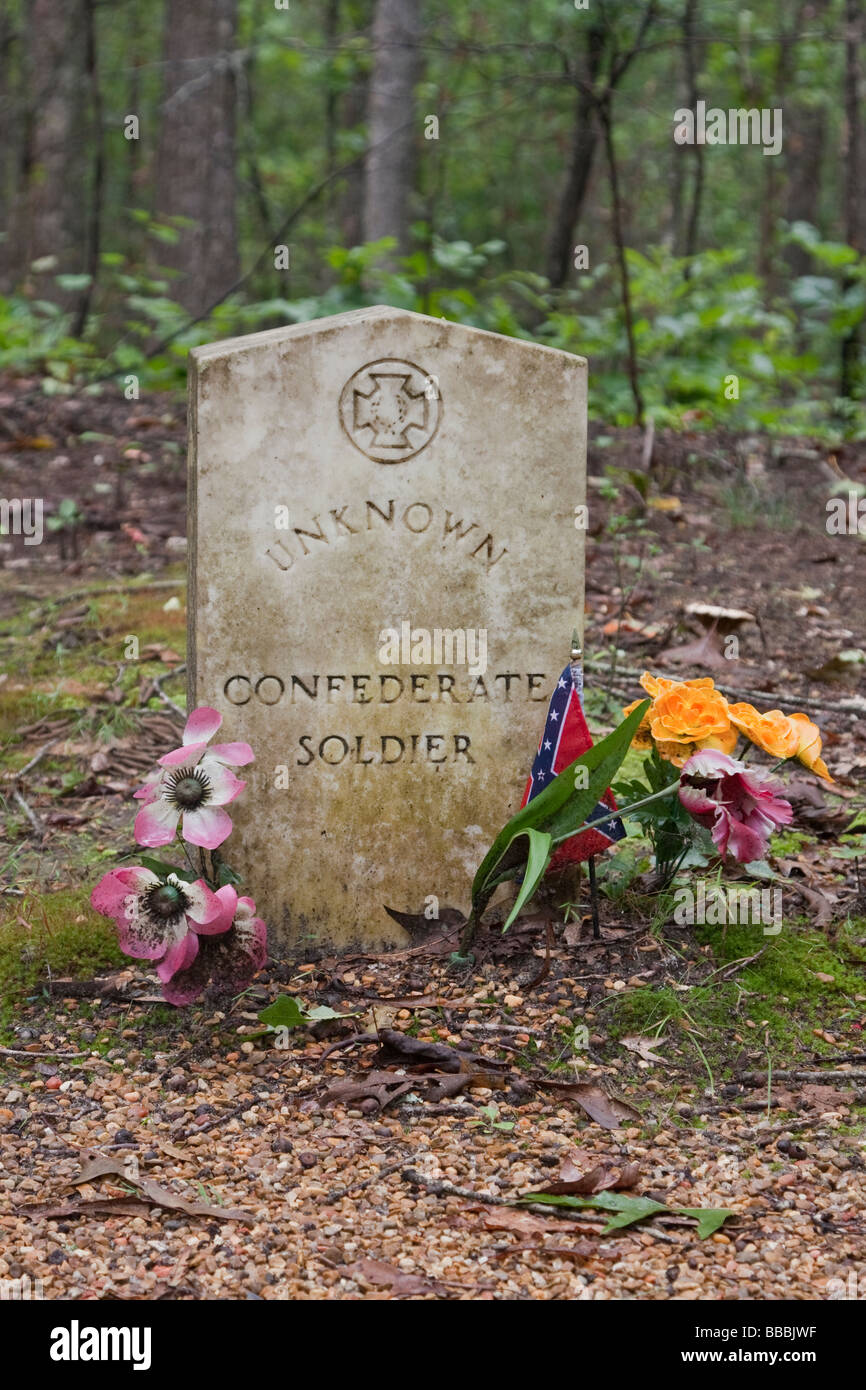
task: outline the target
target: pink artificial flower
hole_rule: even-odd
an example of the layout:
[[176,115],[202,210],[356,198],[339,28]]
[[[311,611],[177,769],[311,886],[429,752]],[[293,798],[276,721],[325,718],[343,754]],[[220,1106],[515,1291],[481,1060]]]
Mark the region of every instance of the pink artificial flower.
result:
[[723,857],[729,850],[738,861],[746,864],[764,857],[770,836],[776,829],[791,822],[793,814],[790,803],[777,795],[780,785],[765,772],[714,750],[704,750],[693,755],[683,764],[678,795],[682,804],[698,823],[711,830],[713,842]]
[[169,972],[167,960],[157,971],[164,983],[163,993],[167,1001],[178,1006],[185,1005],[197,999],[212,980],[229,989],[243,988],[264,965],[266,957],[267,929],[264,921],[256,916],[255,902],[249,897],[238,898],[234,888],[228,885],[218,890],[216,896],[221,900],[229,926],[218,935],[196,937],[195,942],[187,947],[186,958]]
[[183,732],[183,745],[159,759],[163,772],[151,774],[135,797],[145,803],[135,819],[134,832],[136,841],[147,848],[168,845],[174,839],[179,819],[183,816],[182,835],[189,843],[211,850],[216,849],[231,833],[232,821],[223,807],[238,796],[246,785],[230,769],[252,763],[254,756],[248,743],[238,742],[206,746],[222,723],[222,716],[214,709],[204,705],[190,714]]
[[141,865],[112,870],[102,878],[92,892],[91,903],[96,912],[115,919],[121,950],[136,959],[162,960],[161,970],[165,967],[171,975],[195,954],[197,935],[226,932],[231,924],[233,905],[215,893],[200,879],[190,884],[170,873],[164,881]]

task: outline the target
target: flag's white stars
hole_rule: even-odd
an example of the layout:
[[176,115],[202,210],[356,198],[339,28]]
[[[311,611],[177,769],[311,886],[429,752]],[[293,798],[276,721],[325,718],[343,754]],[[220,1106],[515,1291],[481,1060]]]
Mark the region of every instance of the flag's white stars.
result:
[[550,717],[553,722],[557,721],[559,717],[558,713],[555,711],[550,711]]
[[552,744],[550,740],[545,740],[543,746],[545,750],[549,750],[552,748]]

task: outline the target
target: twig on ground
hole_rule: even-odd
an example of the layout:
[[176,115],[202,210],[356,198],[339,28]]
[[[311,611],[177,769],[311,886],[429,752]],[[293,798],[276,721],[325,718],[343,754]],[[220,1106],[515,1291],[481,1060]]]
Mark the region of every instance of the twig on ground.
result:
[[66,1053],[55,1051],[39,1051],[30,1052],[24,1049],[16,1049],[0,1048],[0,1057],[5,1057],[24,1060],[44,1058],[52,1058],[64,1061],[81,1059],[90,1055],[88,1052]]
[[368,1043],[376,1043],[379,1039],[379,1034],[372,1032],[355,1034],[347,1038],[340,1039],[330,1045],[321,1055],[318,1059],[320,1063],[324,1062],[330,1055],[340,1049]]
[[[829,1081],[842,1083],[859,1084],[866,1082],[866,1070],[853,1070],[849,1071],[833,1070],[824,1072],[787,1069],[774,1071],[772,1075],[775,1081],[796,1081],[808,1084],[822,1084]],[[768,1071],[742,1072],[734,1078],[740,1084],[755,1087],[768,1085]]]
[[185,578],[172,580],[155,580],[132,584],[95,585],[70,590],[63,594],[43,594],[25,587],[15,587],[10,592],[18,596],[44,603],[65,604],[79,598],[97,594],[127,594],[152,590],[179,589],[185,587]]
[[257,1102],[249,1095],[244,1101],[204,1124],[200,1126],[195,1126],[172,1135],[172,1142],[208,1132],[223,1123],[250,1109]]
[[383,1178],[403,1168],[405,1161],[405,1156],[398,1160],[381,1168],[377,1173],[356,1183],[352,1183],[342,1187],[333,1189],[322,1199],[326,1205],[344,1197],[350,1193],[358,1192],[367,1188]]
[[12,798],[18,805],[23,812],[33,828],[37,840],[41,844],[45,835],[45,827],[36,814],[29,805],[17,787],[12,789]]
[[11,781],[16,781],[24,777],[37,766],[42,759],[56,746],[63,741],[63,735],[59,735],[43,745],[27,764],[18,770],[4,773],[4,779]]

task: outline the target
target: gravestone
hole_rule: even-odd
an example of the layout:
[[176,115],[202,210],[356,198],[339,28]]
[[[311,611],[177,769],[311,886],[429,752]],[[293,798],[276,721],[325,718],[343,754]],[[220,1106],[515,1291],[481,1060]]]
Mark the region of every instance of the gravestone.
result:
[[374,945],[407,940],[383,908],[426,913],[430,921],[445,904],[467,909],[472,876],[492,836],[519,806],[554,684],[567,661],[573,627],[582,630],[585,490],[586,362],[566,353],[389,307],[375,307],[205,346],[191,353],[189,702],[216,706],[225,716],[220,739],[250,741],[256,753],[246,791],[231,809],[236,829],[224,849],[280,944]]

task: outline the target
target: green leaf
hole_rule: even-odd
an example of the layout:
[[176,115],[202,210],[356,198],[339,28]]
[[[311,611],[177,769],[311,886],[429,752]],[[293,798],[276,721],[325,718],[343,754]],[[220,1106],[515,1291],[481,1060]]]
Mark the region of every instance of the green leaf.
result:
[[280,1027],[293,1028],[307,1026],[312,1023],[351,1017],[352,1013],[341,1014],[324,1005],[308,1010],[295,996],[283,994],[258,1014],[259,1021],[275,1029]]
[[224,862],[220,862],[218,867],[217,878],[220,887],[228,885],[238,885],[242,883],[242,877],[233,870],[229,865]]
[[616,1212],[604,1229],[604,1233],[622,1228],[653,1215],[670,1210],[666,1205],[647,1197],[636,1197],[614,1192],[603,1192],[591,1197],[563,1196],[542,1193],[524,1194],[518,1199],[521,1203],[538,1203],[576,1209],[598,1209]]
[[676,1208],[675,1210],[681,1214],[692,1217],[697,1220],[697,1234],[699,1239],[704,1239],[711,1235],[722,1226],[727,1218],[735,1214],[731,1209]]
[[527,837],[529,844],[526,868],[522,885],[503,927],[503,933],[507,930],[525,904],[531,897],[543,877],[552,856],[552,836],[548,833],[530,827],[522,833]]
[[258,1015],[259,1021],[273,1028],[285,1027],[290,1028],[305,1026],[309,1021],[308,1016],[294,996],[282,994],[274,1002],[263,1009]]
[[[554,778],[552,782],[513,817],[499,833],[477,871],[472,887],[473,902],[485,887],[514,839],[529,828],[551,829],[551,823],[564,805],[573,797],[579,797],[586,808],[583,818],[593,809],[599,798],[595,790],[596,783],[606,777],[602,790],[606,790],[623,760],[637,728],[651,701],[645,700],[609,735],[599,743],[595,744]],[[575,794],[575,768],[585,766],[590,774],[590,787]],[[605,770],[593,784],[592,773],[603,765]]]
[[616,1212],[604,1229],[605,1234],[663,1212],[673,1212],[694,1218],[698,1222],[697,1233],[699,1238],[704,1239],[720,1228],[726,1219],[736,1214],[731,1209],[672,1208],[649,1197],[634,1196],[619,1192],[607,1191],[588,1197],[534,1193],[521,1194],[518,1204],[541,1204],[576,1209],[592,1208]]
[[189,870],[168,863],[150,855],[141,855],[137,857],[141,865],[163,878],[173,874],[183,881],[190,882],[196,881]]

